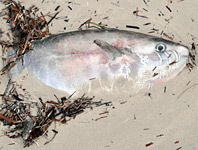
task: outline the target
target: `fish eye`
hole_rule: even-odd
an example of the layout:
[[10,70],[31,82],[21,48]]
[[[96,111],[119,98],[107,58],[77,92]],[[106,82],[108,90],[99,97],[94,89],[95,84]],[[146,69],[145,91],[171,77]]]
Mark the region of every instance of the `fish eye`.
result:
[[161,43],[159,44],[157,44],[155,50],[156,48],[156,51],[160,52],[164,52],[166,49],[166,45],[165,45]]

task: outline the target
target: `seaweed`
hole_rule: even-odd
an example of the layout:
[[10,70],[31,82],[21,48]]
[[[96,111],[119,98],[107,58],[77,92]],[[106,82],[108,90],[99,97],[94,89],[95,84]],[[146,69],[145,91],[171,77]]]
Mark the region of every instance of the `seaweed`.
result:
[[[96,107],[103,105],[110,106],[111,102],[102,103],[102,101],[93,102],[94,97],[87,97],[83,94],[80,98],[72,99],[73,94],[67,97],[61,97],[60,99],[55,95],[54,95],[57,101],[49,100],[44,102],[42,98],[40,98],[35,102],[30,102],[21,98],[19,100],[18,95],[15,84],[13,82],[9,81],[8,87],[4,93],[0,95],[3,101],[0,105],[0,121],[5,125],[9,126],[9,129],[4,131],[4,135],[5,135],[11,138],[15,138],[22,137],[24,142],[24,147],[27,147],[33,144],[37,138],[45,134],[50,126],[54,122],[59,122],[65,124],[72,119],[75,119],[77,115],[83,113],[85,109]],[[44,145],[52,141],[58,132],[54,130],[52,131],[55,133],[51,140],[47,141]],[[37,109],[36,115],[31,114]],[[97,120],[105,117],[101,117],[95,120]],[[109,113],[107,111],[102,114]]]
[[11,40],[12,41],[0,41],[0,45],[2,46],[3,50],[3,55],[7,55],[8,52],[9,54],[10,48],[14,49],[14,54],[7,59],[5,65],[0,71],[3,74],[9,71],[15,64],[15,63],[18,59],[22,59],[23,61],[23,55],[29,51],[32,47],[31,41],[39,40],[48,35],[50,35],[49,33],[48,24],[55,18],[52,18],[48,23],[45,18],[45,17],[41,12],[39,16],[38,13],[38,9],[37,7],[33,5],[31,6],[27,9],[18,2],[18,3],[13,0],[5,0],[4,2],[7,10],[6,17],[2,18],[8,21],[6,22],[9,23],[11,30],[12,36],[12,38],[8,32],[7,34]]

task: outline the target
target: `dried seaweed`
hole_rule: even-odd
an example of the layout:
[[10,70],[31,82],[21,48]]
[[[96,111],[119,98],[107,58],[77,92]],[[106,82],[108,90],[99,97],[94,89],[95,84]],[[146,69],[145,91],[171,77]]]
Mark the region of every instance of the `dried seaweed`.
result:
[[[10,127],[3,134],[9,137],[12,138],[22,137],[24,142],[24,147],[27,147],[34,143],[37,138],[45,134],[52,122],[59,122],[63,124],[67,123],[69,120],[73,119],[78,115],[82,113],[85,109],[89,108],[91,109],[98,106],[104,105],[108,106],[111,102],[103,103],[101,101],[95,102],[93,100],[94,97],[89,98],[84,95],[82,97],[75,99],[71,99],[73,94],[68,97],[69,98],[63,97],[59,99],[56,95],[57,102],[52,100],[44,102],[40,97],[38,102],[27,102],[27,100],[19,99],[17,98],[19,94],[16,92],[16,88],[13,83],[9,83],[10,85],[4,94],[1,95],[3,101],[0,105],[0,120],[4,125],[8,125]],[[46,144],[50,142],[54,138],[57,133],[54,130],[55,134],[54,137],[45,143]],[[31,114],[36,110],[36,115]]]
[[13,50],[14,48],[15,53],[8,59],[5,66],[0,70],[3,74],[10,70],[14,65],[17,59],[22,59],[23,55],[29,51],[32,47],[31,42],[37,40],[38,40],[48,35],[49,35],[48,23],[45,18],[43,14],[38,15],[38,9],[37,7],[33,5],[29,8],[27,9],[18,2],[18,3],[13,0],[6,0],[5,3],[7,11],[7,16],[2,19],[6,19],[8,24],[9,23],[11,29],[12,35],[12,37],[10,37],[11,41],[0,41],[0,43],[3,49],[3,53],[6,57],[8,51],[11,50],[8,48],[12,47]]
[[131,28],[135,29],[139,29],[141,28],[137,26],[127,25],[126,24],[126,28]]
[[169,6],[166,6],[166,8],[170,11],[168,12],[172,12],[172,11]]
[[[148,17],[147,16],[139,15],[139,12],[141,12],[138,8],[137,6],[135,11],[133,11],[133,13],[135,16],[148,19]],[[148,10],[144,9],[142,10],[146,10],[146,11]]]
[[171,40],[174,40],[174,38],[166,33],[164,33],[162,34]]
[[0,39],[2,36],[3,32],[0,28]]
[[151,142],[147,144],[144,146],[146,147],[150,146],[155,143]]
[[[93,19],[91,18],[89,19],[84,22],[79,26],[79,30],[82,30],[82,27],[85,26],[87,30],[87,28],[92,28],[103,29],[108,28],[103,25],[100,25],[103,23],[98,23],[98,24],[90,21]],[[91,25],[92,25],[92,26],[91,27]]]

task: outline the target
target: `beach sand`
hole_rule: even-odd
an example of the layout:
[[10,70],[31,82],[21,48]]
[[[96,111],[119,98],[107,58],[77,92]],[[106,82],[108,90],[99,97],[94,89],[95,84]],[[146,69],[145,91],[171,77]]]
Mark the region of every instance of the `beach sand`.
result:
[[[64,125],[58,123],[50,125],[48,138],[44,137],[40,137],[34,144],[27,148],[31,150],[42,150],[46,149],[51,150],[57,149],[80,150],[101,150],[105,149],[116,150],[170,150],[178,149],[191,150],[198,149],[198,113],[197,92],[198,86],[195,86],[183,93],[187,89],[198,82],[197,66],[191,72],[186,68],[175,78],[167,82],[139,92],[135,94],[120,92],[110,94],[97,92],[95,100],[112,101],[113,106],[107,106],[98,107],[92,110],[89,109]],[[120,1],[90,0],[76,0],[71,2],[59,0],[57,1],[47,1],[33,0],[20,1],[27,8],[34,4],[45,14],[49,12],[55,12],[55,8],[59,5],[62,10],[59,14],[60,19],[56,19],[49,25],[51,34],[54,34],[77,30],[82,23],[91,18],[93,22],[107,24],[109,28],[115,28],[135,31],[162,37],[166,39],[167,37],[160,34],[163,31],[169,35],[174,37],[175,42],[180,42],[190,48],[193,42],[198,43],[198,40],[193,38],[198,36],[198,18],[197,11],[198,1],[185,1],[173,0],[172,4],[169,0],[160,1],[154,0],[146,3],[142,0],[124,0]],[[65,93],[61,91],[57,91],[44,85],[35,78],[31,76],[27,76],[25,71],[26,78],[30,78],[31,82],[27,82],[19,77],[16,78],[28,92],[34,100],[41,96],[44,99],[55,99],[54,94],[61,98]],[[21,138],[13,139],[3,136],[0,139],[0,149],[7,149],[11,150],[23,148],[23,142]],[[8,30],[8,25],[1,17],[0,22],[0,27],[4,32],[1,40],[8,40],[6,33]],[[0,77],[0,94],[4,91],[8,81],[8,78],[5,74]],[[48,144],[43,144],[53,136],[51,129],[56,129],[58,133],[53,141]],[[133,12],[138,8],[139,14],[148,18],[134,16]],[[140,30],[134,29],[126,28],[126,25],[138,26]],[[158,29],[158,32],[150,33],[152,28]],[[108,109],[109,114],[98,115]],[[103,116],[108,116],[98,120],[96,119]],[[0,9],[5,7],[0,3]],[[1,124],[1,130],[6,128]],[[166,7],[170,7],[171,13]],[[143,25],[146,23],[152,23],[149,25]],[[2,60],[0,60],[0,65],[2,65]],[[91,92],[89,96],[93,96]],[[68,22],[64,21],[67,18]]]

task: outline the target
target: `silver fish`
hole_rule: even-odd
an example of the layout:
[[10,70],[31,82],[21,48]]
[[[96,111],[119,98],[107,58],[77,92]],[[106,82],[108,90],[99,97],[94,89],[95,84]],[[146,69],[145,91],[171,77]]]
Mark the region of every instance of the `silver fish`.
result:
[[123,87],[126,90],[124,85],[128,83],[135,89],[139,89],[149,87],[155,83],[166,81],[176,76],[185,66],[188,60],[189,51],[188,48],[182,45],[171,41],[140,33],[130,31],[111,29],[106,30],[93,30],[77,31],[53,35],[42,40],[38,41],[32,43],[34,49],[25,54],[23,58],[23,66],[20,60],[18,61],[16,66],[12,68],[10,72],[11,76],[20,73],[24,68],[28,68],[29,72],[31,72],[41,81],[47,85],[57,89],[63,90],[72,93],[84,85],[89,85],[94,80],[98,80],[99,84],[102,89],[111,91],[115,88],[120,89]]

